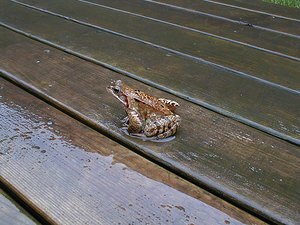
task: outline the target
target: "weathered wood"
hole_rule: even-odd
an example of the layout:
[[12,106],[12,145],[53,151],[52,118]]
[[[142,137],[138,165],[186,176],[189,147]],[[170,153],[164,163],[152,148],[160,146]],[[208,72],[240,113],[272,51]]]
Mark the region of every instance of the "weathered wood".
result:
[[[226,115],[283,138],[298,143],[298,123],[299,93],[248,77],[241,75],[184,57],[131,40],[84,26],[53,16],[24,7],[14,3],[1,0],[5,7],[1,7],[0,20],[5,24],[41,38],[48,43],[70,50],[84,57],[90,57],[101,63],[119,70],[126,71],[128,75],[147,83],[165,90]],[[274,80],[289,76],[291,78],[284,81],[294,85],[299,83],[298,70],[298,63],[293,65],[289,64],[291,60],[282,58],[282,68],[285,68],[280,76],[274,76]],[[272,73],[274,64],[273,62],[264,61],[267,73]]]
[[[269,3],[265,3],[261,2],[251,8],[260,11],[260,7],[264,5],[270,5],[262,8],[267,9],[275,8],[275,10],[270,11],[272,15],[254,12],[246,9],[236,8],[218,4],[212,3],[215,1],[209,1],[177,0],[159,0],[150,2],[161,2],[180,7],[210,14],[239,22],[248,23],[252,25],[261,27],[263,29],[265,28],[273,30],[275,36],[277,31],[299,36],[300,35],[299,24],[300,17],[299,14],[299,9],[287,8],[281,6],[277,6]],[[231,1],[229,2],[225,0],[224,3],[230,5],[235,5],[239,1]],[[286,14],[284,18],[280,16],[280,13]],[[277,17],[277,11],[279,14]],[[251,5],[251,3],[247,5]],[[286,11],[286,13],[282,12]],[[288,18],[291,17],[291,19]]]
[[[48,0],[20,0],[20,2],[28,2],[30,6],[33,5],[57,14],[83,22],[91,25],[110,30],[137,40],[160,46],[172,52],[172,50],[191,58],[193,60],[204,60],[231,69],[241,72],[296,90],[300,90],[299,84],[294,82],[297,78],[300,58],[297,60],[290,60],[285,58],[252,48],[246,47],[242,45],[202,34],[198,32],[187,30],[167,24],[130,15],[120,12],[87,4],[72,0],[67,0],[62,3],[60,0],[46,1]],[[300,46],[299,39],[295,39],[293,48],[297,51],[298,57],[300,54],[299,50]],[[271,69],[266,69],[269,65]],[[68,7],[72,4],[72,8]],[[260,34],[258,32],[255,37]],[[274,40],[274,33],[272,38]]]
[[148,224],[221,224],[225,223],[236,224],[263,224],[263,222],[186,181],[154,164],[50,106],[31,95],[0,78],[0,85],[1,103],[0,114],[1,118],[0,123],[1,128],[0,133],[3,153],[0,157],[0,179],[4,180],[17,189],[29,200],[31,205],[47,214],[53,221],[59,224],[132,224],[139,223]]
[[[32,217],[20,206],[12,199],[1,189],[0,190],[0,221],[1,225],[12,225],[10,224],[19,225],[29,225],[40,224]],[[0,153],[0,158],[1,156],[1,151]]]
[[[0,67],[8,72],[2,75],[22,85],[76,117],[84,121],[99,130],[113,136],[126,144],[194,181],[227,198],[276,222],[293,223],[299,219],[299,181],[298,177],[300,161],[299,156],[299,150],[296,146],[220,115],[199,106],[140,83],[135,80],[57,50],[48,46],[23,37],[7,30],[1,29],[2,45],[0,52]],[[181,106],[177,112],[184,119],[175,140],[163,143],[147,142],[129,137],[120,130],[125,113],[120,106],[106,90],[106,87],[112,80],[120,79],[132,86],[159,97],[165,97],[178,101]]]
[[258,0],[250,0],[252,1],[244,0],[231,0],[230,3],[226,0],[217,0],[213,2],[220,3],[229,4],[233,6],[240,7],[252,10],[256,10],[270,14],[278,15],[281,16],[300,20],[300,18],[299,9],[295,8],[288,7],[264,1]]
[[[151,19],[158,20],[176,25],[184,26],[187,29],[194,29],[207,35],[216,35],[222,38],[232,41],[238,41],[236,42],[252,45],[252,47],[257,47],[267,50],[275,51],[277,53],[284,54],[290,56],[299,57],[299,39],[282,34],[276,34],[276,38],[274,38],[274,32],[255,28],[250,26],[246,26],[242,24],[235,23],[222,19],[209,16],[205,14],[194,13],[176,8],[173,8],[163,5],[154,4],[150,2],[146,1],[133,0],[129,1],[123,0],[91,0],[87,2],[83,1],[87,4],[97,4],[98,7],[111,7],[117,10],[122,10],[126,13],[137,15],[145,16]],[[36,3],[37,7],[41,7],[41,3]],[[90,13],[87,19],[91,20],[91,15]],[[32,1],[26,1],[24,2],[32,4]]]

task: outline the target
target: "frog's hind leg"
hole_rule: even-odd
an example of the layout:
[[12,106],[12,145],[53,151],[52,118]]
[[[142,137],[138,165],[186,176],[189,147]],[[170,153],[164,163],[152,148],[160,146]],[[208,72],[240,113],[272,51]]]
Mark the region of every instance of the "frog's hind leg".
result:
[[175,134],[179,127],[181,120],[180,116],[176,115],[170,115],[172,116],[167,116],[163,118],[168,121],[170,122],[167,122],[165,128],[164,127],[164,132],[160,133],[158,133],[157,138],[160,139],[166,138]]
[[181,120],[179,115],[169,115],[156,120],[157,121],[151,121],[146,125],[145,130],[144,132],[146,136],[150,137],[151,136],[156,136],[158,140],[159,139],[167,138],[168,137],[174,135],[178,128]]
[[142,129],[142,119],[141,121],[140,116],[136,111],[132,110],[129,110],[127,111],[129,124],[128,125],[128,132],[131,133],[139,133]]
[[179,104],[175,101],[173,101],[168,99],[162,98],[157,99],[162,102],[173,112],[179,107]]

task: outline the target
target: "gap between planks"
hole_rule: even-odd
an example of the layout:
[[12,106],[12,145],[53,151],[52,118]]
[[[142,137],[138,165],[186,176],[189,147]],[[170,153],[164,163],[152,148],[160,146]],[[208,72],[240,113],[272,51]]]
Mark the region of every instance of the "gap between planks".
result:
[[[174,179],[177,176],[169,172],[158,167],[157,165],[151,163],[143,159],[141,163],[138,155],[127,152],[127,149],[125,151],[121,146],[115,146],[114,151],[110,151],[110,149],[106,147],[111,146],[112,143],[108,139],[99,134],[97,135],[97,132],[94,132],[94,130],[88,129],[89,128],[79,123],[76,124],[75,121],[63,119],[64,117],[68,117],[62,113],[59,114],[59,111],[56,111],[52,108],[42,107],[43,104],[42,101],[45,102],[44,98],[42,101],[35,101],[33,97],[29,100],[31,96],[29,94],[26,94],[26,97],[23,92],[24,88],[18,90],[16,89],[16,95],[11,99],[20,99],[17,96],[21,94],[22,97],[25,97],[22,100],[15,101],[17,105],[23,106],[25,110],[26,108],[24,106],[26,106],[25,102],[27,105],[32,105],[25,111],[32,111],[34,116],[32,117],[35,118],[36,115],[39,119],[32,124],[30,123],[26,125],[32,126],[36,129],[36,123],[40,123],[38,122],[40,118],[41,121],[46,121],[50,128],[54,129],[49,129],[50,134],[52,132],[55,133],[55,136],[60,134],[62,136],[65,136],[63,134],[66,133],[66,130],[71,129],[69,125],[72,123],[75,127],[72,131],[74,134],[70,134],[72,140],[74,140],[73,144],[70,144],[70,147],[68,145],[65,146],[66,148],[70,148],[66,151],[66,149],[62,147],[61,151],[59,149],[58,152],[62,152],[63,155],[65,153],[70,154],[70,149],[73,154],[70,155],[67,160],[67,157],[64,157],[62,155],[58,156],[57,152],[48,151],[49,149],[46,148],[48,146],[47,140],[44,145],[40,145],[40,150],[33,150],[33,152],[40,154],[41,149],[46,148],[50,158],[50,155],[64,159],[63,165],[66,167],[67,171],[73,171],[73,169],[76,169],[76,172],[79,169],[77,163],[74,164],[73,160],[76,162],[76,156],[80,155],[79,159],[77,158],[79,161],[86,161],[82,159],[83,156],[79,151],[72,152],[74,147],[74,143],[76,147],[76,143],[78,146],[81,146],[76,150],[85,150],[85,153],[89,152],[99,152],[101,155],[108,156],[114,155],[114,159],[112,164],[113,165],[119,162],[125,164],[130,169],[136,171],[146,177],[162,183],[162,184],[167,184],[167,190],[172,191],[175,189],[185,194],[204,202],[206,205],[211,205],[210,203],[212,203],[213,208],[220,209],[229,215],[233,215],[233,219],[235,214],[231,209],[234,209],[232,206],[228,205],[229,204],[213,196],[210,196],[210,194],[181,179]],[[16,162],[14,156],[11,156],[7,158],[13,157],[11,159],[13,162],[10,162],[11,167],[4,167],[6,172],[11,170],[12,173],[9,172],[5,174],[9,177],[11,182],[13,182],[15,186],[12,186],[7,183],[7,185],[15,189],[14,187],[18,187],[16,184],[18,184],[18,180],[17,183],[13,182],[14,180],[11,175],[14,177],[18,178],[18,168],[21,169],[23,161],[27,162],[27,165],[24,167],[28,169],[28,167],[35,167],[36,165],[35,163],[45,163],[44,165],[39,165],[37,170],[43,170],[37,174],[36,171],[26,172],[33,175],[30,176],[36,177],[36,179],[28,179],[28,174],[24,177],[27,177],[27,180],[33,180],[33,182],[28,182],[25,184],[25,187],[31,184],[35,184],[36,182],[35,180],[40,180],[37,178],[44,175],[41,175],[41,173],[50,170],[48,175],[53,174],[52,178],[57,175],[52,172],[55,171],[55,168],[52,169],[52,163],[59,161],[54,160],[51,156],[51,160],[48,160],[42,162],[36,162],[36,159],[31,159],[31,156],[27,156],[27,159],[30,158],[29,162],[28,160],[24,160],[22,156],[20,162],[18,163],[18,160]],[[91,185],[91,189],[95,191],[95,188],[98,188],[96,184],[97,182],[106,183],[106,182],[97,181],[93,182],[95,177],[99,178],[97,175],[101,169],[98,168],[92,171],[91,174],[93,178],[91,179],[92,182],[88,183],[86,185]],[[49,195],[49,188],[52,190],[51,185],[46,181],[46,185],[48,184],[50,186],[45,188],[45,196],[42,197],[45,200],[45,196],[52,197],[48,201],[54,203],[62,200],[57,198],[53,199],[53,196]],[[49,216],[53,216],[53,210],[43,208],[42,206],[46,206],[41,204],[35,205],[39,209],[40,206],[40,210],[49,210]],[[37,194],[34,193],[34,189],[29,192],[28,190],[24,194],[27,194],[29,197],[31,196],[31,198]],[[98,143],[104,140],[105,143],[108,142],[107,145],[104,144],[103,149],[102,150],[97,148],[102,145]],[[141,170],[135,170],[135,168],[140,168],[136,163],[143,165],[147,168],[141,169]],[[114,180],[111,180],[109,173],[106,176],[109,182],[113,184]],[[85,192],[87,186],[79,189],[79,192],[76,193]],[[44,135],[42,137],[47,137],[52,136],[44,130]],[[86,177],[82,173],[83,171],[79,170],[79,174],[76,174],[82,177]],[[236,211],[242,213],[239,215],[244,215],[247,217],[247,214],[244,214],[244,212],[240,211],[240,209],[236,209]],[[11,93],[14,93],[15,90],[12,90],[12,88],[8,88],[10,94],[8,96],[11,96]],[[85,146],[80,144],[82,141],[89,147],[87,149],[83,148]],[[114,196],[114,193],[117,193],[109,190],[109,192],[106,194]],[[33,199],[36,200],[36,203],[42,203],[41,198]],[[36,133],[41,134],[39,128],[32,133]],[[80,135],[79,131],[83,129],[85,131],[82,133],[86,135]],[[11,124],[18,126],[18,124],[13,118],[14,123]],[[65,137],[68,141],[70,138],[67,134]],[[13,85],[7,85],[8,83],[3,86],[12,87]],[[65,210],[69,210],[69,207],[62,208]],[[58,220],[64,221],[63,218],[57,218]],[[45,117],[41,117],[39,115],[46,114]],[[75,211],[78,213],[78,204]],[[76,195],[75,200],[78,200],[78,195]],[[199,196],[197,193],[199,192],[203,194]],[[62,134],[60,132],[56,132],[58,127],[58,131],[62,131]],[[32,103],[28,104],[28,102],[34,102],[33,106]],[[47,121],[54,121],[48,124]],[[59,213],[54,215],[54,216],[61,215]],[[18,166],[15,167],[13,165],[18,164]],[[195,207],[196,210],[199,210],[198,207]],[[62,187],[62,191],[66,190]],[[161,189],[158,189],[156,191],[161,191]],[[32,152],[25,155],[30,155]],[[61,194],[58,192],[58,197]],[[23,112],[24,110],[21,109],[20,111]],[[57,126],[53,128],[54,124]],[[34,137],[35,135],[28,135]],[[118,175],[120,172],[116,171]],[[126,180],[130,178],[125,177]],[[210,217],[207,218],[208,222]],[[46,129],[49,127],[46,125]],[[29,127],[25,126],[25,129]],[[79,140],[76,137],[79,136]],[[72,181],[72,178],[68,181]],[[92,194],[91,192],[86,194]],[[227,210],[226,206],[229,206]],[[253,218],[254,221],[257,219]],[[0,182],[2,177],[0,177]],[[78,180],[74,178],[73,180]],[[42,194],[44,190],[42,189]],[[81,139],[82,136],[85,136]],[[17,168],[15,171],[14,168]],[[128,183],[131,183],[129,180]],[[158,200],[158,203],[161,202]],[[72,214],[72,211],[69,212]],[[87,214],[89,211],[86,211]],[[66,121],[70,121],[66,123]],[[12,130],[16,130],[12,128]],[[24,137],[22,135],[20,137]],[[30,150],[30,148],[26,150]],[[78,164],[82,164],[82,162]],[[72,166],[77,168],[73,168]],[[64,170],[63,168],[59,168]],[[114,175],[112,171],[112,175]],[[4,178],[4,182],[6,182]],[[75,184],[71,182],[71,184]],[[190,187],[191,189],[187,188]],[[34,204],[33,202],[31,205]],[[251,218],[252,216],[248,217]],[[94,158],[99,156],[96,156]],[[23,175],[26,175],[25,173]],[[68,217],[68,215],[65,216]]]
[[[46,95],[38,89],[33,86],[30,86],[22,81],[22,80],[15,79],[15,82],[21,84],[22,87],[27,89],[28,92],[28,87],[32,88],[32,91],[33,93],[40,92],[36,94],[45,101],[45,97],[50,102],[54,100],[55,102],[52,104],[57,105],[59,106],[55,106],[61,109],[61,107],[68,107],[55,99],[50,97],[49,95]],[[70,115],[74,117],[74,112],[76,117],[78,120],[78,118],[84,122],[89,124],[89,126],[92,124],[94,129],[98,129],[101,133],[101,127],[99,127],[99,124],[93,124],[94,123],[88,119],[90,118],[85,117],[80,114],[78,115],[74,109],[70,108],[69,112],[68,112],[68,108],[66,108],[65,112],[72,114]],[[205,185],[205,184],[201,183],[202,182],[197,181],[192,177],[191,177],[187,179],[193,180],[194,183],[198,185]],[[183,173],[179,171],[174,171],[178,174],[180,174],[185,178],[191,175]],[[218,190],[214,190],[206,184],[206,190],[211,190],[211,192],[216,191],[217,194]],[[234,201],[233,199],[223,194],[219,195],[224,198],[228,197],[229,201]],[[7,74],[8,78],[10,75],[10,80],[14,79],[13,78],[13,75],[11,75]],[[128,145],[132,148],[136,148],[136,146],[134,145]],[[118,143],[120,140],[123,141],[121,136],[119,141],[118,139]],[[170,165],[166,165],[167,167],[165,168],[169,168]],[[124,146],[124,144],[123,142],[119,142],[122,143]],[[241,203],[236,203],[236,202],[234,203],[239,204]],[[129,144],[127,143],[125,143],[125,144]],[[72,113],[73,111],[73,115]]]
[[[235,8],[247,11],[253,12],[270,16],[281,18],[294,21],[300,22],[300,20],[295,18],[284,16],[272,13],[269,13],[265,11],[255,10],[250,8],[246,8],[244,7],[231,4],[216,1],[208,0],[203,0],[203,1],[211,3],[225,6],[233,8]],[[278,8],[283,7],[277,5]],[[144,0],[147,1],[149,0]]]
[[[220,108],[211,106],[210,104],[207,104],[198,100],[190,97],[186,95],[182,95],[181,93],[171,90],[167,88],[163,89],[164,88],[163,86],[152,82],[148,80],[143,78],[139,78],[139,77],[131,73],[127,73],[136,79],[148,84],[154,84],[151,86],[154,86],[166,91],[166,92],[173,93],[178,96],[180,96],[186,99],[186,100],[190,100],[197,104],[204,106],[207,108],[211,109],[214,111],[223,113],[224,115],[228,115],[229,117],[233,117],[237,119],[238,120],[243,121],[248,125],[252,123],[253,127],[257,128],[261,125],[254,122],[250,120],[249,122],[245,117],[238,116],[238,113],[231,113],[227,111],[220,111]],[[283,137],[283,139],[286,139],[282,136],[279,135],[284,135],[285,132],[277,132],[275,128],[275,130],[270,128],[267,132],[279,137]],[[33,35],[27,34],[31,37],[33,37]],[[103,62],[99,61],[97,61],[101,64]],[[116,68],[109,67],[111,68],[116,70]],[[108,65],[104,63],[103,63],[102,65]],[[123,71],[122,68],[121,70],[117,70],[119,71]],[[51,42],[46,42],[51,44]],[[265,128],[266,126],[262,126]],[[263,129],[263,128],[259,128],[259,129]],[[287,136],[291,137],[288,135],[287,135]],[[68,51],[71,52],[73,51]],[[76,56],[76,51],[75,54]]]
[[[233,198],[209,185],[200,181],[189,174],[177,168],[172,165],[154,158],[151,154],[147,154],[147,152],[140,151],[134,144],[126,142],[122,136],[114,132],[108,131],[106,127],[100,124],[96,124],[83,114],[79,112],[46,94],[41,91],[40,90],[16,77],[14,75],[0,69],[0,77],[1,77],[11,83],[58,110],[99,133],[107,137],[142,157],[187,181],[225,201],[266,223],[271,224],[284,224],[278,220],[267,215],[263,215],[259,212],[258,212],[254,206],[246,205],[243,202]],[[28,212],[43,224],[57,224],[48,215],[41,211],[36,211],[25,202],[32,202],[24,196],[21,192],[13,187],[8,182],[1,184],[1,178],[0,181],[0,185],[3,185],[15,200],[25,207],[28,206]],[[2,181],[6,181],[3,178]]]
[[[240,21],[234,20],[220,16],[215,15],[201,12],[196,10],[191,9],[182,7],[157,1],[149,0],[144,0],[155,4],[163,5],[169,7],[178,9],[190,12],[195,13],[206,15],[211,17],[220,19],[225,20],[230,22],[239,24],[247,26],[251,26],[255,28],[259,29],[276,33],[285,35],[299,39],[300,37],[299,35],[296,35],[272,29],[257,25],[247,23]],[[289,18],[281,16],[274,15],[270,14],[262,13],[262,14],[271,16],[275,16],[279,18],[291,20],[296,22],[300,22],[300,20]],[[224,4],[218,4],[220,5],[229,6],[231,5]],[[246,10],[248,11],[257,13],[257,12],[250,10]],[[233,7],[233,8],[242,9],[242,8],[237,7]],[[211,3],[213,3],[210,1],[206,1]]]
[[[134,13],[104,5],[96,3],[83,0],[77,0],[84,3],[89,4],[108,9],[139,17],[158,22],[173,26],[191,31],[216,38],[227,41],[237,44],[256,49],[262,51],[272,54],[288,58],[296,61],[300,61],[300,58],[295,57],[285,54],[271,50],[243,42],[228,38],[217,35],[192,28],[177,24],[158,19],[146,16],[141,15],[136,13]],[[239,24],[245,25],[247,26],[248,24],[240,22]]]
[[0,22],[0,26],[2,26],[10,30],[34,40],[50,46],[62,51],[93,63],[104,67],[113,71],[127,76],[143,83],[161,90],[178,97],[182,99],[203,107],[219,114],[237,121],[241,123],[262,131],[273,136],[289,142],[298,146],[300,146],[300,140],[287,135],[268,127],[262,125],[253,121],[232,113],[223,109],[201,101],[197,99],[173,90],[161,85],[151,81],[143,78],[119,68],[110,65],[72,50],[39,37],[23,31],[8,25],[4,23]]

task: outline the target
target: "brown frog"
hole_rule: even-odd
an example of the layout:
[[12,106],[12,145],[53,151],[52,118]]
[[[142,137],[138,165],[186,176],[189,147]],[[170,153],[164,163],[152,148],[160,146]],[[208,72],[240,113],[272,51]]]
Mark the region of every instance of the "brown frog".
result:
[[139,90],[133,89],[125,84],[120,80],[118,80],[113,82],[107,89],[123,106],[128,116],[127,122],[128,124],[128,132],[136,136],[143,137],[147,137],[153,139],[162,139],[174,135],[178,128],[181,121],[181,119],[179,115],[174,114],[175,109],[180,105],[177,102],[162,98],[157,98],[153,96],[147,94]]

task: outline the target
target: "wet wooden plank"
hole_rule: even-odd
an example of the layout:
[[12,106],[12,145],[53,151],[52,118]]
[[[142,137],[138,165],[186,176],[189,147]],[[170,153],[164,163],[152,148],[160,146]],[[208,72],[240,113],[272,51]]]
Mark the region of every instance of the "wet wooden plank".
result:
[[[170,5],[170,7],[177,6],[187,10],[194,10],[200,13],[206,13],[217,16],[232,20],[239,22],[247,23],[262,29],[269,29],[274,31],[274,35],[276,35],[276,31],[299,36],[300,34],[299,26],[300,18],[299,13],[299,9],[288,8],[276,5],[275,6],[269,3],[263,3],[261,0],[259,6],[258,4],[250,8],[260,11],[260,7],[264,5],[269,5],[269,7],[263,7],[264,9],[269,8],[275,8],[275,10],[272,10],[270,15],[262,13],[250,11],[246,9],[232,7],[229,5],[240,5],[235,1],[223,1],[224,4],[216,4],[213,2],[222,2],[220,1],[204,1],[182,0],[159,0],[157,1],[149,1],[155,4],[156,3],[162,3]],[[281,12],[286,15],[284,17],[280,16]],[[243,5],[247,8],[251,3]]]
[[[37,39],[92,60],[133,77],[151,85],[175,94],[195,103],[201,105],[272,134],[299,144],[299,126],[297,121],[299,105],[299,92],[283,87],[279,87],[266,81],[259,80],[210,65],[181,56],[138,42],[117,36],[110,33],[98,30],[24,7],[18,4],[1,0],[5,7],[1,7],[0,18],[3,24],[25,32],[29,35],[35,35]],[[273,77],[282,81],[282,77],[290,77],[284,81],[292,85],[299,84],[298,67],[299,63],[290,64],[291,60],[282,58],[282,69],[285,68],[279,76]],[[265,61],[265,71],[270,74],[274,69],[274,63]],[[295,71],[289,73],[285,71]],[[3,40],[4,43],[9,40]]]
[[[3,153],[0,157],[0,179],[8,183],[25,197],[33,207],[45,213],[54,223],[61,224],[133,224],[137,223],[148,224],[224,224],[264,224],[263,222],[186,181],[154,164],[77,121],[10,83],[0,77],[0,102],[1,148]],[[8,214],[13,213],[9,209]]]
[[[89,1],[83,1],[87,4],[96,4],[97,7],[111,7],[112,9],[126,11],[122,13],[126,13],[133,14],[139,16],[149,17],[149,19],[159,20],[164,23],[164,22],[171,23],[175,26],[184,26],[184,29],[194,29],[197,31],[207,35],[215,35],[228,40],[238,42],[241,44],[247,44],[252,46],[250,47],[259,47],[260,50],[273,51],[274,54],[278,53],[299,58],[299,39],[282,34],[278,34],[274,35],[274,32],[255,28],[253,27],[231,22],[223,19],[217,18],[203,14],[194,13],[176,8],[173,8],[163,5],[154,4],[150,2],[146,1],[133,0],[129,1],[123,0],[116,0],[112,1],[108,0],[91,0]],[[89,14],[88,18],[91,21],[92,14]],[[36,6],[41,7],[40,1]],[[27,3],[32,3],[32,1],[24,1]]]
[[[32,217],[17,203],[0,188],[0,221],[1,225],[9,225],[13,224],[18,225],[30,225],[41,224]],[[0,156],[1,158],[1,154],[0,152]]]
[[[293,223],[299,219],[299,202],[294,200],[300,197],[298,176],[300,168],[299,147],[247,126],[194,104],[175,97],[125,76],[88,62],[48,46],[23,37],[10,31],[1,29],[2,45],[0,63],[2,75],[16,82],[76,117],[84,121],[95,128],[116,138],[129,146],[159,162],[199,184],[204,186],[238,204],[256,212],[273,221],[287,223]],[[133,87],[143,90],[156,96],[169,98],[178,101],[181,107],[178,111],[183,120],[181,128],[173,141],[161,143],[147,142],[129,137],[120,130],[125,113],[118,103],[106,92],[106,87],[111,81],[121,79]]]
[[[96,26],[100,29],[107,29],[134,40],[151,45],[154,47],[162,48],[172,53],[183,55],[193,60],[207,61],[208,63],[212,63],[259,78],[266,80],[270,82],[296,90],[300,90],[299,84],[294,82],[298,78],[297,74],[300,63],[300,58],[291,60],[256,49],[247,47],[242,45],[192,31],[155,21],[104,8],[72,0],[67,0],[62,3],[60,0],[49,1],[45,0],[41,1],[37,0],[20,0],[19,2],[30,3],[26,5],[51,12],[62,16],[80,21],[89,25]],[[297,53],[298,58],[300,55],[300,44],[299,39],[294,38],[293,47]],[[266,70],[266,66],[273,67],[269,70]],[[273,33],[272,39],[275,38]],[[72,4],[72,8],[68,7]],[[258,32],[255,37],[260,34]]]

